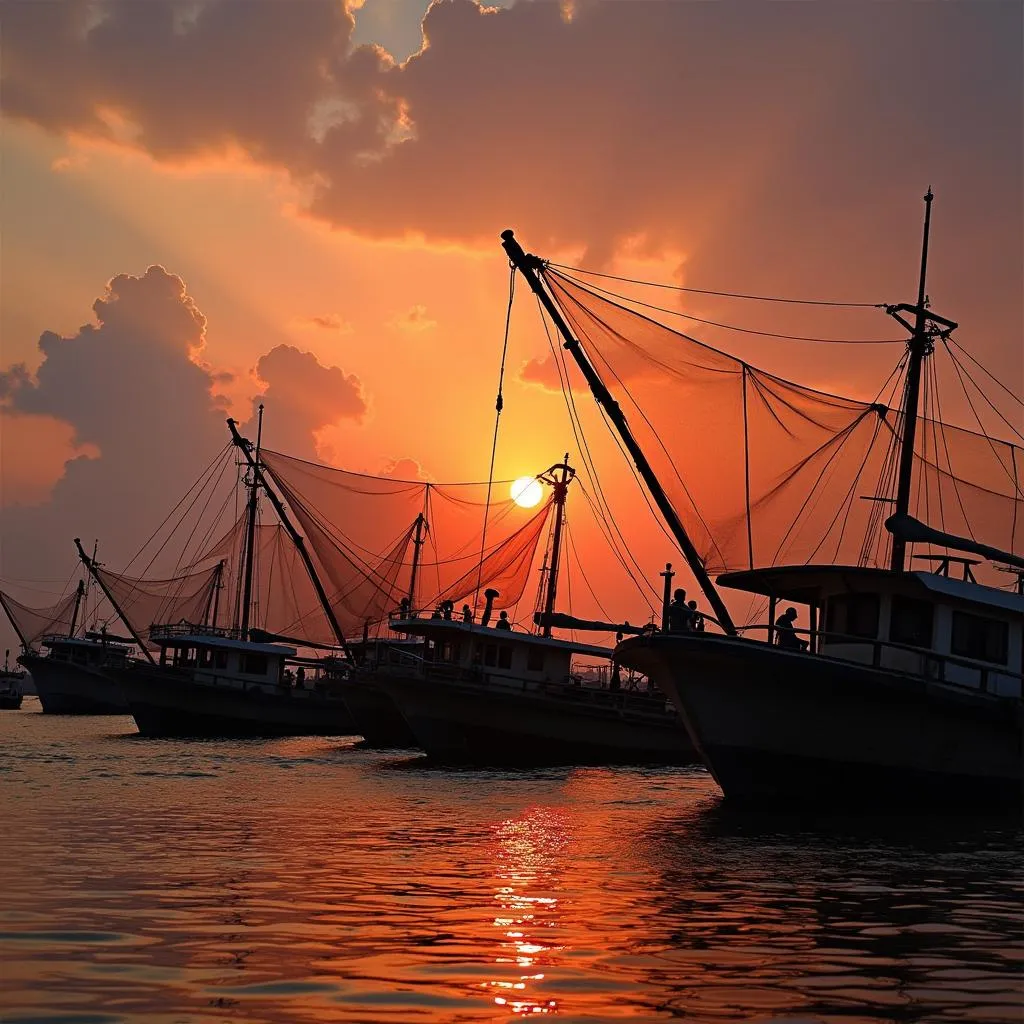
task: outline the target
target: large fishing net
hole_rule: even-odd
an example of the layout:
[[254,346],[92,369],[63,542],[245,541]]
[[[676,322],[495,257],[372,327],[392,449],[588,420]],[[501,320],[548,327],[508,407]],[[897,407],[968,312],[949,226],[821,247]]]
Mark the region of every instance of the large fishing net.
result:
[[[542,273],[551,294],[593,366],[625,411],[632,431],[710,571],[789,563],[887,565],[891,540],[883,525],[893,509],[902,423],[896,373],[874,403],[856,401],[803,386],[761,370],[591,290],[580,281],[548,265]],[[910,514],[938,530],[975,539],[1016,555],[1024,552],[1024,456],[1021,447],[926,417],[918,421]],[[926,369],[924,410],[934,409],[934,378]]]
[[[498,589],[497,607],[511,607],[522,597],[551,508],[550,499],[534,508],[522,507],[510,497],[510,481],[494,482],[489,503],[487,483],[441,484],[356,474],[265,450],[260,454],[273,486],[279,491],[303,536],[338,623],[348,636],[379,629],[407,598],[413,610],[432,610],[441,602],[468,603],[476,615],[482,608],[486,589]],[[308,614],[303,621],[305,631],[315,628],[316,617]],[[308,631],[292,634],[314,640]]]
[[69,636],[72,630],[77,594],[73,592],[50,607],[42,608],[34,608],[21,603],[5,592],[0,592],[0,603],[11,622],[23,645],[33,649],[43,637],[51,635]]

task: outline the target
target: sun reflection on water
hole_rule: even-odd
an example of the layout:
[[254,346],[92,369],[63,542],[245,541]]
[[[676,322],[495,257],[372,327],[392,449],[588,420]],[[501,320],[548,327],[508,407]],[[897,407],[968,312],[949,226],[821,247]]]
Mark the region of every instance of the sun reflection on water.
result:
[[560,899],[560,866],[568,841],[568,831],[564,814],[550,808],[533,808],[518,818],[505,820],[494,826],[496,842],[496,890],[494,898],[500,910],[493,923],[500,935],[499,950],[494,962],[506,976],[481,983],[481,987],[492,992],[495,1004],[518,1016],[535,1016],[558,1013],[558,1000],[544,996],[542,990],[550,968],[556,964],[565,947],[557,942],[562,906]]

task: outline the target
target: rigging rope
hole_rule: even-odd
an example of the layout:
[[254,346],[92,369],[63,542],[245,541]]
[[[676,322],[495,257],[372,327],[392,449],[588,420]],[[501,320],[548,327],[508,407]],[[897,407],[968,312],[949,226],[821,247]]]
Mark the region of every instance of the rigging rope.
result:
[[503,382],[506,362],[515,289],[516,267],[510,261],[509,294],[506,316],[506,320],[497,394],[495,407],[496,411],[488,477],[483,529],[482,530],[477,583],[474,595],[474,614],[479,602],[479,592],[482,581],[482,575],[494,472],[494,468],[501,416],[503,408]]
[[649,282],[621,276],[598,272],[556,263],[547,263],[548,266],[596,277],[653,287],[691,293],[750,300],[794,304],[835,307],[884,309],[886,303],[843,302],[756,295],[690,287],[654,282]]
[[787,340],[832,344],[868,345],[885,344],[905,344],[905,339],[849,339],[823,338],[812,336],[798,336],[740,327],[710,320],[654,304],[575,279],[570,275],[558,274],[564,279],[589,290],[623,302],[629,303],[706,325],[745,334]]

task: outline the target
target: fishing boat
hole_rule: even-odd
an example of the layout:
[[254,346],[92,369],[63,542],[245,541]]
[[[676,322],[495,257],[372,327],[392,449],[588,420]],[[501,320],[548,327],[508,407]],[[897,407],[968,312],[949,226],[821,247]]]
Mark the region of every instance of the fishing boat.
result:
[[[635,690],[623,687],[618,674],[608,671],[608,686],[585,686],[574,660],[585,659],[611,669],[612,649],[552,637],[558,588],[566,497],[575,472],[565,460],[537,477],[553,488],[554,519],[550,552],[546,562],[543,609],[534,616],[542,631],[537,634],[512,629],[506,612],[490,627],[493,603],[501,594],[492,587],[485,591],[486,600],[480,623],[452,618],[449,604],[429,618],[400,616],[390,624],[393,631],[423,641],[419,652],[400,652],[361,673],[391,697],[421,747],[437,763],[472,766],[645,763],[688,763],[697,759],[664,695],[651,689]],[[605,630],[631,630],[627,624],[589,623],[561,616],[565,624]]]
[[0,672],[0,709],[9,710],[15,710],[20,709],[23,698],[23,688],[26,674],[22,671],[17,671],[9,669],[9,650],[5,650],[5,656],[3,668]]
[[108,670],[124,662],[131,652],[131,645],[118,642],[104,631],[79,633],[80,612],[87,593],[85,581],[80,579],[75,592],[49,608],[31,608],[17,601],[10,594],[0,593],[0,602],[19,637],[23,649],[17,661],[29,671],[43,713],[77,715],[121,715],[127,713],[127,704]]
[[[1024,522],[1020,447],[979,432],[968,432],[921,413],[922,392],[934,400],[938,381],[927,360],[940,344],[953,355],[949,339],[958,325],[931,310],[925,285],[932,200],[928,191],[917,303],[884,306],[911,335],[898,371],[904,370],[901,403],[856,403],[768,375],[582,287],[522,250],[511,231],[503,235],[504,249],[535,291],[615,427],[710,604],[722,633],[667,630],[626,638],[616,647],[616,661],[649,674],[677,707],[694,747],[730,802],[828,807],[864,805],[1021,806],[1024,796],[1022,672],[1023,594],[994,585],[994,569],[1024,570],[1018,521]],[[691,361],[679,376],[709,392],[730,387],[736,399],[735,490],[744,510],[715,533],[710,516],[684,523],[681,501],[667,492],[674,472],[692,500],[697,474],[681,479],[682,451],[670,450],[659,475],[580,343],[599,345],[630,333],[650,344],[669,339]],[[720,588],[766,600],[768,623],[738,629]],[[771,478],[760,496],[750,481],[758,469],[756,454],[793,453],[795,469]],[[786,563],[784,556],[800,550],[796,527],[812,526],[805,563]],[[723,440],[714,487],[728,493],[728,448]],[[965,530],[937,529],[926,522],[929,511],[945,520],[961,516]],[[776,619],[779,601],[804,607],[810,628],[798,630],[795,606]],[[710,579],[709,564],[747,563]],[[795,452],[800,430],[816,440],[802,453]],[[771,550],[772,563],[755,565],[755,550]],[[691,534],[708,527],[701,551]],[[859,558],[843,558],[852,541],[859,546]],[[877,476],[877,488],[862,496],[858,491]],[[767,411],[759,429],[750,423],[763,407]],[[809,468],[812,475],[804,488],[799,475]],[[700,390],[690,391],[695,416]]]

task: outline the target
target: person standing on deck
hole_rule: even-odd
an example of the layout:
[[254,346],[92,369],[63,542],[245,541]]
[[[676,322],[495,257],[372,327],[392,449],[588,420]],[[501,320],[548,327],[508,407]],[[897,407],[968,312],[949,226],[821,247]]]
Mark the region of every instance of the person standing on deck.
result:
[[686,593],[684,589],[680,588],[674,591],[673,599],[669,606],[668,613],[669,631],[674,632],[686,632],[691,630],[693,626],[693,613],[686,602]]

